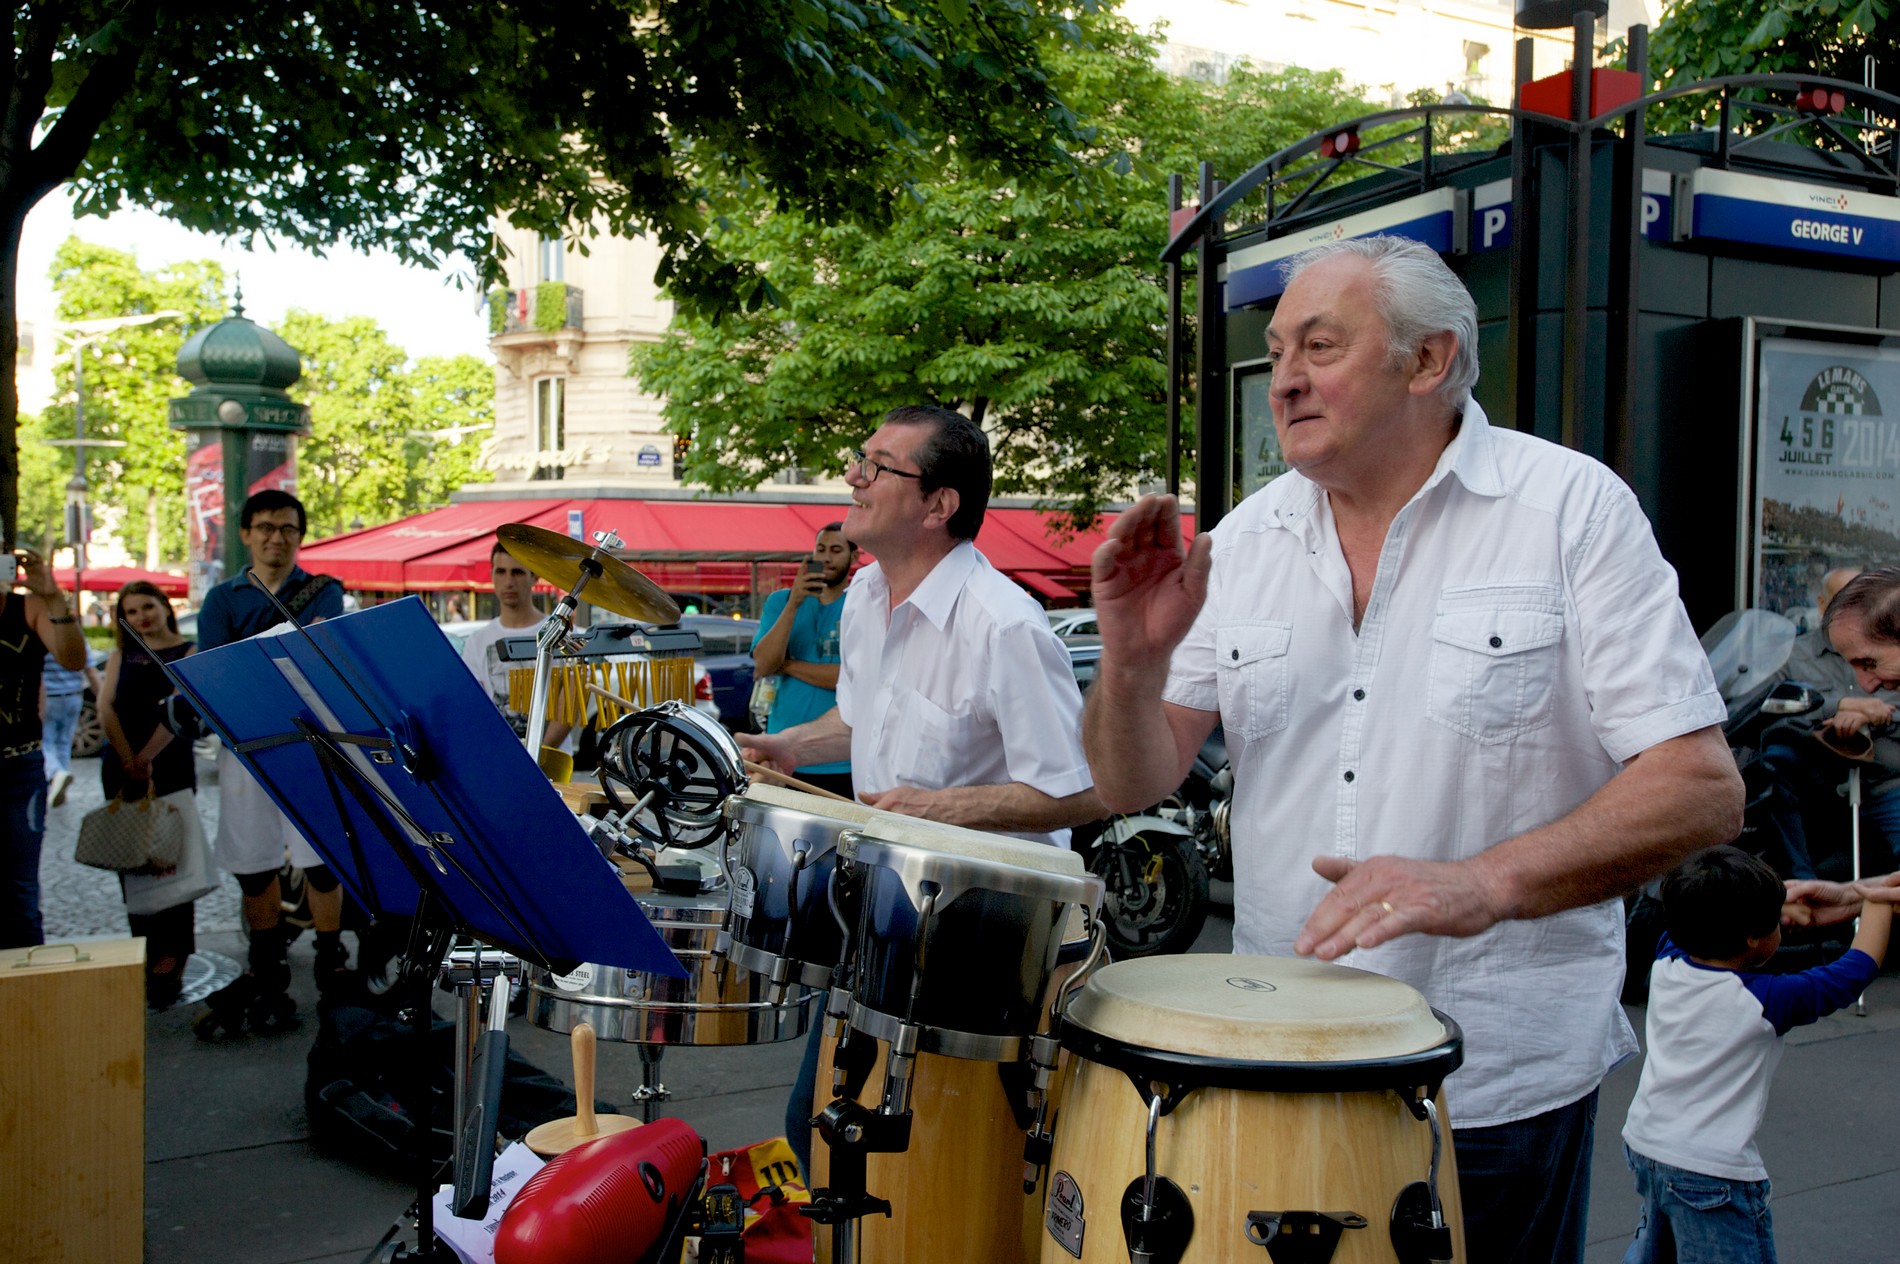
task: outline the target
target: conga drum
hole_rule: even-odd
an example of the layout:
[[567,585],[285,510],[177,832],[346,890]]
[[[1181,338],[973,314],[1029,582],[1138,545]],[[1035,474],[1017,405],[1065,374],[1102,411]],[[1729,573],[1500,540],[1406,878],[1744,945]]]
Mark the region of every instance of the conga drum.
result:
[[[846,835],[838,847],[860,910],[850,954],[850,1042],[874,1042],[876,1056],[854,1099],[874,1108],[886,1094],[889,1044],[907,1026],[917,1032],[917,1053],[909,1081],[910,1141],[905,1152],[869,1154],[865,1188],[893,1204],[891,1217],[867,1216],[858,1228],[863,1260],[1011,1263],[1033,1259],[1040,1201],[1023,1192],[1031,1038],[1049,1029],[1048,1003],[1066,958],[1080,959],[1089,947],[1086,929],[1100,904],[1101,882],[1067,849],[888,815]],[[830,1150],[821,1137],[813,1138],[814,1186],[825,1187],[831,1178]],[[818,1101],[831,1099],[834,1043],[827,1039],[820,1058]],[[820,1227],[819,1258],[828,1258],[831,1233]]]
[[843,831],[861,828],[885,815],[867,806],[756,782],[727,800],[723,810],[730,827],[724,850],[732,895],[720,949],[737,967],[767,977],[776,987],[828,988],[843,945],[844,931],[831,906],[836,844]]
[[[911,1099],[915,1118],[910,1149],[902,1154],[873,1154],[868,1161],[868,1188],[895,1204],[890,1230],[897,1255],[878,1254],[887,1237],[879,1222],[866,1220],[863,1259],[1023,1262],[1037,1259],[1048,1177],[1046,1168],[1032,1191],[1024,1193],[1026,1132],[1020,1106],[1028,1071],[1022,1062],[988,1063],[927,1053],[918,1055]],[[1077,909],[1070,917],[1044,1002],[1050,1001],[1089,955],[1092,917]],[[875,1106],[885,1077],[887,1043],[879,1041],[875,1060],[856,1099]],[[821,1039],[818,1098],[829,1098],[837,1040],[827,1032]],[[829,1150],[814,1130],[812,1186],[823,1187],[829,1178]],[[1046,1118],[1053,1120],[1059,1112],[1064,1081],[1059,1072],[1050,1087]],[[822,1264],[830,1259],[830,1233],[822,1225],[817,1232],[817,1259]]]
[[[1187,1264],[1279,1258],[1358,1264],[1464,1259],[1457,1179],[1439,1086],[1462,1061],[1462,1033],[1413,989],[1385,976],[1315,961],[1230,955],[1186,955],[1132,960],[1098,969],[1070,1001],[1062,1021],[1062,1045],[1072,1056],[1054,1146],[1040,1257],[1043,1264],[1125,1264],[1135,1249]],[[1285,1256],[1298,1239],[1306,1250]]]

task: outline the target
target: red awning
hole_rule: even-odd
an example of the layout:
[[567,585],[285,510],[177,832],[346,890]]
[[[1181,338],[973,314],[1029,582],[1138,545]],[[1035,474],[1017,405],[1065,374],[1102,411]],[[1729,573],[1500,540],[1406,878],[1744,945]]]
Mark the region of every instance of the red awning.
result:
[[[842,519],[848,506],[841,504],[607,499],[467,501],[382,526],[314,542],[303,548],[298,562],[310,571],[335,575],[351,588],[384,591],[461,590],[488,585],[490,541],[497,526],[520,521],[565,534],[571,511],[580,510],[585,534],[612,528],[622,539],[620,553],[664,589],[675,592],[738,593],[753,591],[755,577],[776,588],[788,580],[782,565],[806,554],[819,528]],[[1073,602],[1087,585],[1090,558],[1104,536],[1109,516],[1069,539],[1051,538],[1051,518],[1028,508],[990,508],[976,543],[993,565],[1051,599]]]
[[[132,581],[145,581],[155,585],[168,597],[184,598],[188,592],[188,581],[186,576],[129,567],[87,568],[81,577],[84,591],[116,592]],[[63,589],[71,591],[74,585],[75,572],[71,569],[61,569],[54,572],[55,582]]]
[[1012,578],[1032,590],[1058,601],[1072,601],[1078,599],[1079,594],[1057,582],[1037,572],[1012,572]]

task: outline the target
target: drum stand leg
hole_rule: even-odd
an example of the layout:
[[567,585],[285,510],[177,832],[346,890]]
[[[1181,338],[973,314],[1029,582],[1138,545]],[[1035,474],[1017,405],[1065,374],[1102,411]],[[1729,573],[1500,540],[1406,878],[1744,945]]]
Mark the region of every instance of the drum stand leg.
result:
[[642,1084],[632,1092],[631,1099],[642,1108],[642,1123],[649,1124],[659,1118],[661,1103],[670,1099],[670,1092],[658,1078],[659,1064],[664,1051],[664,1046],[642,1044],[637,1046],[642,1070]]
[[898,1114],[886,1114],[845,1098],[838,1098],[817,1117],[816,1124],[830,1154],[830,1186],[812,1192],[811,1202],[798,1210],[817,1223],[833,1226],[832,1264],[859,1264],[858,1219],[877,1212],[888,1217],[893,1209],[889,1201],[869,1194],[866,1188],[869,1153],[902,1153],[908,1149],[913,1114],[907,1108]]
[[814,1121],[830,1153],[831,1185],[812,1192],[811,1202],[798,1210],[815,1222],[833,1226],[832,1264],[859,1264],[858,1220],[872,1212],[891,1216],[891,1203],[866,1191],[869,1153],[902,1153],[908,1150],[913,1116],[908,1103],[919,1028],[907,1024],[899,1029],[889,1048],[884,1096],[877,1110],[852,1100],[862,1080],[846,1079],[845,1094],[832,1101]]

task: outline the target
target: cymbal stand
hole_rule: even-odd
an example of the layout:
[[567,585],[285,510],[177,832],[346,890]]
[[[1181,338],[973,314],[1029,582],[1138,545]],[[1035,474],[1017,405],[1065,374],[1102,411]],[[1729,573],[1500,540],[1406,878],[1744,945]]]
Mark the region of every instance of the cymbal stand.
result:
[[563,596],[543,622],[538,632],[533,684],[524,742],[530,755],[538,760],[545,730],[553,661],[557,648],[572,653],[580,647],[574,643],[573,617],[581,594],[590,582],[605,572],[598,559],[604,551],[620,548],[623,542],[615,530],[594,532],[595,548],[592,555],[579,563],[580,575],[572,589]]

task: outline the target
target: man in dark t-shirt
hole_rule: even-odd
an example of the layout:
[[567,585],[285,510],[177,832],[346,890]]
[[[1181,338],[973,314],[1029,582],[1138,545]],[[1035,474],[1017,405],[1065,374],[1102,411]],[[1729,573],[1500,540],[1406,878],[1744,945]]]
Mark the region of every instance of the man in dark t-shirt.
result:
[[[317,942],[317,981],[325,991],[346,975],[347,953],[340,939],[342,892],[338,880],[228,748],[219,749],[220,812],[215,852],[220,864],[238,879],[249,937],[249,969],[233,983],[206,999],[210,1008],[195,1021],[197,1032],[205,1038],[243,1030],[271,1031],[295,1024],[295,1006],[288,995],[287,928],[283,925],[279,873],[287,852],[292,864],[303,870]],[[302,624],[343,613],[343,590],[334,577],[310,575],[295,564],[308,521],[302,503],[288,492],[272,489],[253,494],[242,506],[240,533],[253,561],[250,568],[208,592],[197,621],[200,653],[264,633],[284,621],[277,607],[252,579],[265,584]]]

